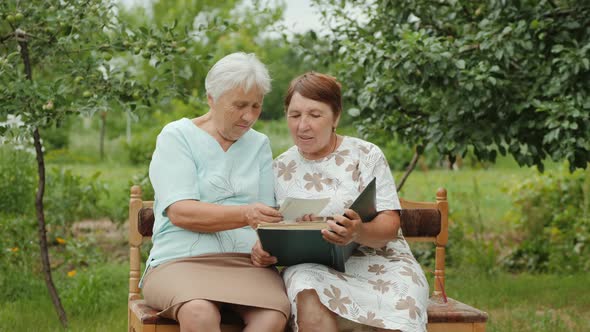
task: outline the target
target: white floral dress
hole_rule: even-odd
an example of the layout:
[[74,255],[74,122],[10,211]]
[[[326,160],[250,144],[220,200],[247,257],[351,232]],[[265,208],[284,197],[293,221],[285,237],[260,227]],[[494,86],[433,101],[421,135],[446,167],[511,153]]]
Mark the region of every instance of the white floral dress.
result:
[[[345,319],[339,319],[340,328],[354,323],[364,324],[364,329],[380,328],[405,331],[426,331],[427,316],[428,284],[420,265],[416,261],[400,231],[398,238],[389,242],[384,248],[374,249],[363,246],[345,263],[346,273],[341,273],[320,264],[302,264],[285,268],[283,275],[292,309],[292,329],[298,331],[295,298],[299,292],[308,289],[315,289],[321,302],[332,311]],[[342,214],[373,177],[377,177],[377,210],[399,210],[400,206],[393,178],[383,152],[375,145],[357,138],[345,137],[340,146],[331,154],[319,160],[305,160],[295,145],[273,161],[276,200],[280,205],[287,196],[303,198],[332,198],[327,207],[321,212],[322,216]]]

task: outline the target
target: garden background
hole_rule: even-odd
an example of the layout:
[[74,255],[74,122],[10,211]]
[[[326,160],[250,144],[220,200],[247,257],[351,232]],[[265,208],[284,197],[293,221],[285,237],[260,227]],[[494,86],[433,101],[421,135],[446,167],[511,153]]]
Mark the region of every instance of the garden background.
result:
[[[67,1],[5,1],[0,6],[0,272],[0,331],[121,331],[126,329],[128,266],[126,235],[129,189],[132,184],[142,184],[145,200],[154,197],[146,172],[157,134],[166,123],[182,117],[191,118],[206,113],[203,77],[214,62],[232,51],[254,52],[270,67],[274,90],[265,98],[263,115],[254,128],[269,135],[275,157],[291,145],[283,114],[282,97],[290,78],[309,70],[331,73],[341,80],[345,94],[345,110],[338,133],[369,139],[383,148],[398,184],[409,167],[414,167],[399,195],[410,200],[434,200],[437,188],[447,188],[450,207],[450,236],[447,259],[447,295],[489,312],[488,331],[590,331],[590,175],[590,3],[578,1],[314,1],[314,7],[323,17],[324,30],[289,34],[282,20],[284,2],[198,1],[168,0],[126,7],[104,0]],[[68,329],[61,326],[44,281],[36,193],[39,187],[39,155],[45,170],[44,217],[49,260],[53,279],[68,318]],[[432,282],[432,252],[416,245],[413,249]]]

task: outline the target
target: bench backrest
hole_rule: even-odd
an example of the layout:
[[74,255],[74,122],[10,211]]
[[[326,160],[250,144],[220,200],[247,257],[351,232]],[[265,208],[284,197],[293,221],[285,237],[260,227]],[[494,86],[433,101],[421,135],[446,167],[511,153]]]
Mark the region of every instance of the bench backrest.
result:
[[[444,287],[445,249],[448,239],[448,206],[446,190],[441,188],[436,192],[436,202],[419,202],[399,199],[402,207],[401,220],[401,226],[405,239],[409,242],[433,242],[435,246],[435,255],[434,286],[433,295],[440,295]],[[131,189],[129,208],[129,239],[130,261],[129,288],[129,300],[135,300],[141,297],[138,285],[141,275],[141,246],[143,242],[151,238],[154,220],[153,207],[153,201],[142,201],[141,188],[134,185]]]

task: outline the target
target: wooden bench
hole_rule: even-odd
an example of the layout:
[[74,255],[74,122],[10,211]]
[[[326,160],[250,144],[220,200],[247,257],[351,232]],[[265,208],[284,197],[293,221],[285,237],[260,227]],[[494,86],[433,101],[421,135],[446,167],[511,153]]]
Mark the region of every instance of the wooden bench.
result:
[[[417,202],[400,199],[403,210],[401,216],[401,225],[404,236],[408,242],[434,242],[435,257],[434,278],[434,289],[430,298],[427,312],[428,316],[428,332],[484,332],[488,314],[447,296],[445,301],[444,291],[445,279],[445,249],[448,239],[448,206],[446,189],[438,189],[435,202]],[[142,299],[138,285],[141,275],[141,244],[151,238],[154,219],[152,207],[153,201],[143,201],[141,197],[141,188],[137,186],[132,186],[129,207],[129,239],[130,263],[128,309],[128,330],[135,332],[149,331],[154,332],[179,332],[178,323],[169,319],[161,318],[156,315],[157,311],[147,306]],[[231,313],[222,313],[222,332],[242,331],[243,325],[239,317]]]

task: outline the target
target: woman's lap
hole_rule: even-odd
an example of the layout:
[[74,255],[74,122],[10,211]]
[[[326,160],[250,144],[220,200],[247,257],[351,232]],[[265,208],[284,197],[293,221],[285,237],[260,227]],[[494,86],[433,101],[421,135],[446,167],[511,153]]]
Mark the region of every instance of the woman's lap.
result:
[[[406,331],[425,331],[427,319],[426,312],[428,296],[428,284],[420,266],[413,257],[404,238],[390,242],[387,247],[377,250],[365,247],[361,247],[357,255],[350,257],[346,264],[346,273],[341,273],[318,264],[303,264],[287,268],[283,274],[289,298],[291,302],[293,315],[297,315],[294,300],[299,292],[306,289],[315,289],[322,304],[341,317],[340,321],[349,321],[376,327]],[[292,323],[293,329],[297,330],[295,318]]]
[[282,280],[278,274],[272,268],[260,268],[252,265],[248,255],[224,255],[207,255],[171,261],[150,269],[144,278],[143,289],[144,298],[149,305],[161,311],[159,314],[165,317],[176,319],[178,310],[183,304],[191,300],[200,299],[216,302],[233,304],[271,309],[280,311],[288,318],[290,309]]

